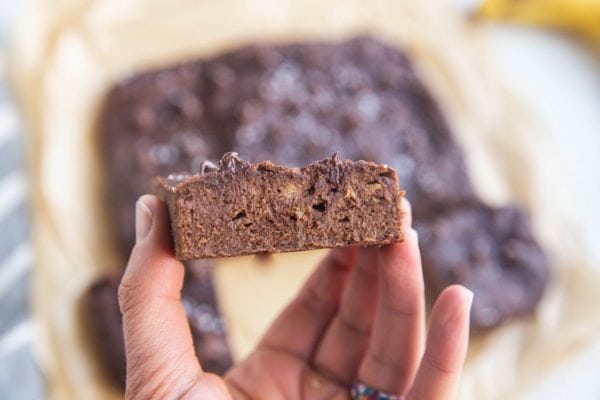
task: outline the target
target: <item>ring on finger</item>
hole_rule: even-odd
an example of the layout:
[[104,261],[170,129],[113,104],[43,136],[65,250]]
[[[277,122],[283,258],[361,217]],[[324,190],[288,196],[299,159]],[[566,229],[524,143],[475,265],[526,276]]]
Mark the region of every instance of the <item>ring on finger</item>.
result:
[[382,392],[367,385],[363,383],[356,381],[353,385],[351,389],[351,396],[352,400],[404,400],[405,397],[401,395],[390,394]]

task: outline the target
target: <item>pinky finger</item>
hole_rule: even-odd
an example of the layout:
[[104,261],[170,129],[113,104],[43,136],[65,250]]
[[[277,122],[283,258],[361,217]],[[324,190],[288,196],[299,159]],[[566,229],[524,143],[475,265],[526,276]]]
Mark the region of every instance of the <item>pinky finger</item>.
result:
[[433,400],[442,399],[456,399],[459,381],[467,351],[469,336],[469,316],[473,295],[471,291],[461,286],[454,285],[445,289],[438,298],[432,312],[430,326],[427,338],[425,353],[423,357],[412,388],[409,393],[407,399],[412,400],[429,399]]

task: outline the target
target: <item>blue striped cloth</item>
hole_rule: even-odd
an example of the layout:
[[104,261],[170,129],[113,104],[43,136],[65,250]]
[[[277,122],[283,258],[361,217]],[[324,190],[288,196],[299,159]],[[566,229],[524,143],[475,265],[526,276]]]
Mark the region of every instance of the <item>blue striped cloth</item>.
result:
[[27,197],[28,190],[23,161],[23,131],[15,108],[11,100],[4,67],[0,57],[0,400],[41,399],[45,398],[42,376],[33,358],[31,346],[34,340],[34,331],[29,312],[29,282],[33,261],[32,250],[29,240],[28,208]]

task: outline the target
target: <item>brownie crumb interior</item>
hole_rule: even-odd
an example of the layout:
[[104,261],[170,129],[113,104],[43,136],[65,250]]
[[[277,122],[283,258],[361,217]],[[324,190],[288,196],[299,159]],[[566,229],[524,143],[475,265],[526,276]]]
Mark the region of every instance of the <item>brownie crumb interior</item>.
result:
[[265,161],[255,164],[242,160],[234,153],[226,153],[221,160],[219,169],[206,169],[198,175],[179,174],[155,179],[154,192],[167,202],[170,213],[176,254],[181,260],[338,247],[353,245],[381,245],[402,240],[400,200],[403,194],[399,190],[396,172],[387,166],[363,161],[342,161],[336,156],[298,168],[288,168]]

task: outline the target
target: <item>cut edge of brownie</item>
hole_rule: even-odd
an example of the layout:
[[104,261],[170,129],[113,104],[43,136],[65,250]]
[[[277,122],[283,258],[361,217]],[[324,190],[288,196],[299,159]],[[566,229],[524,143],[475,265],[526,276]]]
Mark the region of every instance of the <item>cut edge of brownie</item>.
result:
[[153,183],[153,192],[168,204],[176,256],[182,260],[341,247],[353,245],[384,245],[403,240],[401,201],[404,193],[399,190],[397,174],[392,168],[366,161],[343,161],[335,154],[329,158],[312,163],[300,168],[292,168],[276,165],[269,161],[251,163],[240,159],[236,153],[225,153],[218,167],[206,162],[199,174],[171,174],[167,178],[157,177]]

